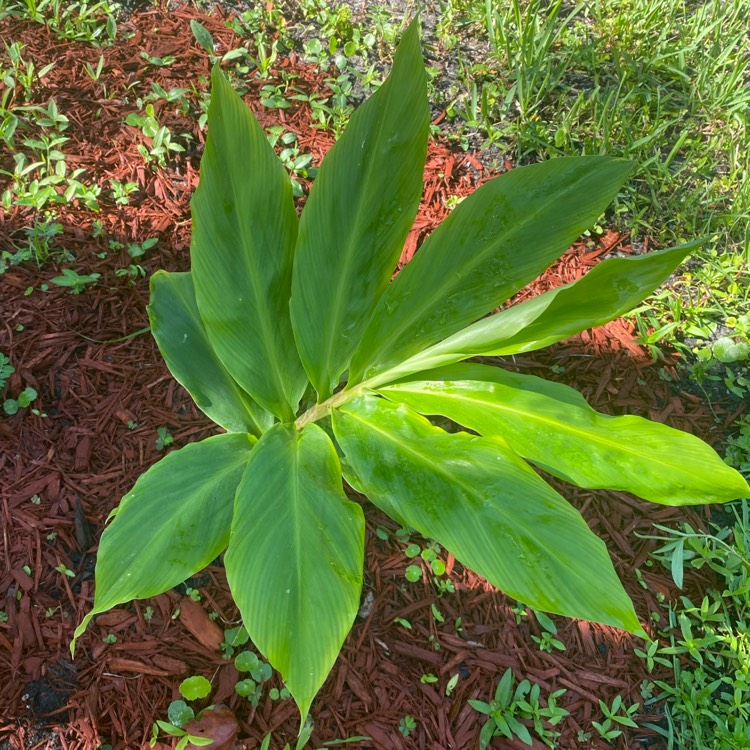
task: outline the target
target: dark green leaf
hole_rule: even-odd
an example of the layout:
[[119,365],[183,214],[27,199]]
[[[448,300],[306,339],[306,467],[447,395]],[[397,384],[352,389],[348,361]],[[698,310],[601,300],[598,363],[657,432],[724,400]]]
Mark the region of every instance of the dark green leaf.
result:
[[592,533],[578,512],[547,484],[500,438],[473,437],[464,433],[450,434],[442,431],[404,405],[397,405],[371,395],[353,400],[333,412],[334,433],[372,502],[390,515],[394,513],[425,536],[435,539],[464,563],[511,596],[545,611],[607,623],[636,632],[642,632],[630,601],[614,571],[604,544]]
[[354,114],[343,136],[327,155],[318,172],[302,216],[296,253],[291,311],[298,346],[309,377],[323,399],[328,396],[338,384],[375,305],[390,280],[419,203],[429,124],[425,71],[420,49],[417,21],[413,21],[400,43],[389,78]]
[[389,382],[409,374],[456,362],[474,356],[511,354],[538,349],[569,337],[583,330],[607,323],[631,309],[664,281],[689,252],[703,242],[699,240],[678,247],[630,258],[616,258],[603,261],[576,282],[557,288],[483,319],[469,326],[382,374],[380,382]]
[[250,457],[255,438],[246,434],[230,433],[211,437],[170,453],[144,473],[112,514],[114,518],[104,532],[100,541],[95,572],[96,586],[93,607],[76,630],[73,637],[79,638],[93,617],[123,602],[155,596],[177,585],[207,565],[223,551],[228,543],[235,491]]
[[535,277],[564,252],[580,233],[593,223],[617,193],[632,167],[628,161],[593,156],[556,158],[543,163],[515,169],[484,184],[457,207],[430,236],[409,264],[401,271],[380,300],[351,363],[351,381],[356,382],[397,364],[496,308]]
[[298,224],[288,176],[251,112],[215,66],[212,76],[212,97],[208,113],[209,131],[201,166],[200,183],[192,202],[193,230],[191,249],[192,274],[198,308],[209,340],[224,366],[245,391],[280,419],[291,420],[307,382],[296,351],[289,316],[292,263]]
[[412,380],[383,387],[381,392],[398,402],[407,404],[423,414],[440,414],[481,434],[502,436],[517,453],[549,472],[579,486],[628,491],[650,501],[674,505],[722,502],[750,495],[750,488],[740,474],[728,466],[712,448],[695,436],[637,416],[607,416],[594,411],[575,389],[532,376],[511,373],[496,367],[474,364],[458,364],[413,376]]
[[212,36],[206,28],[196,20],[190,20],[190,26],[191,30],[196,40],[204,50],[211,54],[214,54],[214,41]]
[[258,436],[270,426],[274,418],[253,401],[236,383],[217,356],[207,337],[196,305],[191,273],[172,273],[158,271],[150,278],[151,298],[148,310],[152,333],[167,364],[175,378],[188,390],[199,408],[227,431],[248,432]]
[[279,672],[301,711],[303,724],[313,698],[333,666],[358,609],[362,578],[364,527],[363,511],[343,494],[339,461],[330,439],[316,424],[308,424],[301,433],[291,425],[277,424],[264,434],[254,451],[237,492],[231,538],[225,559],[228,582],[254,644]]

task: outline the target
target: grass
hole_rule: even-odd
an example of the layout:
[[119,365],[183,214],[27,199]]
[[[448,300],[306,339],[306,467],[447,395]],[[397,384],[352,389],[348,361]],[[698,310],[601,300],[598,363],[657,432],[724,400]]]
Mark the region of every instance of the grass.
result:
[[652,727],[666,739],[667,750],[691,747],[718,750],[747,750],[750,746],[750,505],[744,500],[729,507],[730,522],[723,524],[713,524],[708,532],[696,530],[686,524],[675,530],[656,527],[665,534],[659,537],[664,544],[653,557],[672,572],[676,584],[682,588],[684,567],[709,569],[715,576],[716,585],[707,590],[699,603],[682,596],[675,602],[665,603],[663,611],[655,615],[661,637],[640,654],[651,671],[656,665],[668,667],[673,675],[671,680],[656,679],[643,684],[642,692],[646,705],[656,704],[664,707],[664,723]]
[[640,242],[647,237],[661,247],[703,235],[710,240],[668,290],[654,297],[636,313],[642,340],[657,358],[666,337],[676,337],[687,358],[688,375],[700,389],[707,382],[719,382],[741,399],[748,396],[750,340],[750,178],[750,49],[744,0],[685,2],[681,0],[604,0],[564,7],[561,1],[448,0],[455,20],[486,33],[490,50],[484,61],[463,64],[466,92],[448,104],[448,114],[481,131],[486,141],[522,163],[559,155],[606,153],[632,159],[636,165],[632,179],[615,202],[613,222]]
[[[632,234],[636,248],[648,241],[661,247],[702,235],[711,238],[679,276],[634,312],[642,343],[658,358],[668,340],[684,353],[684,377],[707,396],[748,398],[750,391],[750,39],[747,33],[747,0],[596,0],[575,5],[557,0],[442,0],[432,53],[459,61],[459,80],[441,89],[435,70],[430,98],[448,113],[442,135],[466,146],[478,138],[499,161],[509,158],[519,165],[561,155],[605,153],[634,160],[633,178],[619,196],[606,222]],[[682,597],[656,614],[661,636],[641,652],[649,668],[670,669],[673,679],[648,681],[643,687],[644,704],[664,706],[665,722],[655,727],[670,747],[750,748],[750,513],[745,502],[734,506],[729,523],[704,533],[687,527],[663,531],[663,547],[648,564],[666,564],[679,586],[684,566],[711,568],[719,584],[698,604]],[[306,96],[319,126],[339,135],[360,95],[376,86],[403,25],[384,3],[370,6],[366,20],[356,18],[348,6],[317,0],[299,0],[294,19],[286,19],[280,5],[257,3],[228,22],[243,42],[221,60],[240,79],[252,75],[264,81],[262,104],[278,109]],[[55,61],[35,64],[15,40],[7,39],[0,50],[0,139],[11,158],[3,175],[2,206],[24,205],[35,214],[22,245],[2,252],[0,271],[21,262],[68,262],[75,260],[56,248],[56,207],[75,198],[95,212],[100,193],[87,174],[66,168],[68,119],[52,99],[41,105],[35,95]],[[90,5],[66,0],[0,0],[0,19],[8,15],[48,26],[58,38],[103,48],[118,38],[118,6],[105,0]],[[165,168],[185,135],[171,133],[155,118],[152,102],[162,100],[185,111],[205,112],[208,97],[194,89],[154,89],[133,111],[131,123],[159,141],[141,155],[153,170]],[[310,95],[296,88],[294,80],[269,74],[277,60],[300,45],[305,58],[324,72],[331,95]],[[750,417],[745,416],[727,445],[728,461],[750,474]],[[291,135],[278,129],[268,135],[283,145],[289,171],[302,173],[309,163]],[[530,705],[518,708],[520,718],[534,720],[536,735],[554,745],[553,722]],[[508,721],[504,695],[482,711],[495,717],[483,732],[486,740]],[[597,734],[616,732],[630,714],[603,706]],[[96,279],[66,271],[54,281],[81,292]],[[111,198],[126,206],[138,185],[111,183]],[[205,29],[192,30],[213,61],[213,40]],[[0,380],[12,372],[7,356],[0,354]],[[97,66],[87,64],[88,75],[97,82],[102,72],[102,57]],[[303,44],[294,40],[294,25],[306,27]],[[134,263],[122,272],[139,279],[141,266]],[[152,67],[169,66],[169,58],[149,58]],[[149,241],[128,254],[137,262]]]

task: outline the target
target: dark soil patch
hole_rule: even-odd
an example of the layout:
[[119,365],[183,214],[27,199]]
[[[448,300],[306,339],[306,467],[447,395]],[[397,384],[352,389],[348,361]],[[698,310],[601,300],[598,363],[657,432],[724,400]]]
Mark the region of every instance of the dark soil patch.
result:
[[[167,371],[149,334],[132,335],[147,326],[148,279],[130,280],[115,273],[131,262],[124,248],[111,250],[109,238],[126,244],[157,236],[160,242],[144,259],[148,270],[188,268],[189,199],[195,187],[202,140],[192,117],[161,103],[158,116],[174,132],[193,132],[194,144],[162,170],[149,169],[138,152],[139,130],[121,125],[138,97],[150,94],[152,79],[164,88],[200,83],[210,64],[193,40],[188,20],[198,17],[225,50],[237,42],[220,15],[205,16],[186,8],[138,13],[123,24],[133,36],[104,50],[58,42],[44,27],[2,20],[2,38],[20,40],[38,67],[56,58],[36,103],[45,105],[51,96],[71,121],[64,147],[70,166],[81,167],[102,187],[99,215],[73,203],[59,206],[63,234],[54,239],[53,250],[69,250],[79,273],[101,273],[100,281],[78,297],[52,284],[45,293],[38,288],[60,271],[54,264],[13,266],[0,279],[0,346],[16,368],[6,393],[34,386],[43,416],[24,410],[0,421],[1,607],[8,617],[0,632],[0,748],[94,749],[107,742],[116,750],[146,745],[154,719],[163,718],[183,676],[202,673],[213,681],[212,702],[228,704],[240,723],[238,747],[254,748],[267,732],[274,731],[274,748],[296,737],[298,716],[292,701],[263,698],[256,709],[234,693],[238,673],[216,647],[216,631],[239,623],[220,565],[212,565],[191,584],[202,594],[198,604],[177,590],[100,615],[80,644],[72,663],[67,660],[72,630],[92,604],[95,544],[109,512],[141,473],[164,454],[156,448],[157,428],[167,427],[176,448],[214,433],[214,428]],[[365,502],[367,533],[363,607],[331,676],[313,705],[314,743],[366,734],[373,739],[350,747],[465,750],[477,747],[482,718],[466,703],[469,698],[488,700],[506,667],[540,685],[544,691],[567,689],[560,702],[571,714],[560,726],[560,747],[611,747],[603,742],[578,743],[577,733],[600,715],[598,702],[622,694],[627,703],[641,702],[640,684],[648,675],[633,651],[639,640],[604,626],[556,618],[565,653],[542,653],[531,638],[540,628],[531,616],[517,621],[512,602],[446,555],[447,573],[456,590],[440,596],[429,576],[412,585],[403,578],[408,561],[393,534],[381,540],[375,528],[396,529],[390,521]],[[717,402],[710,411],[695,395],[674,389],[674,363],[653,364],[634,340],[632,325],[616,322],[530,357],[518,357],[508,365],[575,385],[600,411],[647,415],[717,443],[737,413]],[[676,595],[670,576],[646,563],[655,542],[638,538],[656,523],[701,522],[693,510],[655,507],[620,493],[590,493],[567,487],[564,491],[606,543],[644,623],[658,607],[657,594]],[[447,215],[446,199],[468,194],[491,175],[476,157],[434,142],[429,149],[423,202],[402,261],[414,254],[424,236]],[[261,82],[248,79],[248,101],[263,124],[281,123],[318,162],[333,142],[329,134],[312,128],[309,109],[302,102],[286,110],[267,110],[257,102]],[[626,239],[609,232],[598,241],[577,243],[529,293],[578,278],[605,254],[631,251]],[[30,209],[0,210],[0,248],[10,250],[26,241],[24,231],[35,219]],[[317,73],[292,57],[280,60],[272,81],[294,73],[295,84],[310,92],[326,90]],[[124,207],[109,198],[109,178],[138,183],[139,193]],[[618,738],[616,748],[660,747],[645,730]],[[170,68],[146,70],[142,52],[176,57]],[[106,60],[98,85],[83,72],[83,60],[95,66],[101,53]],[[706,587],[705,572],[686,573],[688,596]],[[418,725],[407,739],[399,733],[399,719],[411,714]],[[493,748],[518,748],[524,745],[495,739]],[[648,588],[640,587],[632,573],[639,566]],[[93,219],[100,220],[104,234],[93,238]],[[454,674],[460,678],[449,696],[445,688]],[[659,710],[636,718],[659,722]],[[419,681],[426,672],[438,676],[434,684]],[[13,161],[8,153],[1,156],[3,170]],[[411,631],[396,622],[397,617],[410,621]],[[433,604],[444,617],[441,623],[432,614]]]

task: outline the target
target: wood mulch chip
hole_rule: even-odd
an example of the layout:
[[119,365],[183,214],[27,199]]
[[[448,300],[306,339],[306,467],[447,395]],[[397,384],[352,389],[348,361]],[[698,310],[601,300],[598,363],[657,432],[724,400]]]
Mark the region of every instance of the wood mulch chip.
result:
[[[137,149],[142,133],[122,123],[154,81],[167,90],[175,86],[204,88],[210,65],[188,28],[192,17],[206,26],[224,51],[239,43],[221,17],[184,8],[141,12],[120,23],[131,36],[104,50],[59,41],[43,26],[0,20],[0,36],[24,43],[24,56],[38,67],[56,61],[33,103],[45,105],[51,97],[70,119],[63,148],[70,168],[79,167],[102,188],[98,215],[74,203],[58,206],[64,233],[53,240],[53,250],[70,250],[79,273],[101,273],[100,281],[78,296],[52,284],[45,293],[38,287],[60,272],[53,264],[12,266],[0,279],[0,347],[16,366],[5,395],[33,386],[45,417],[24,411],[0,421],[0,607],[8,616],[0,625],[0,748],[121,749],[147,746],[154,719],[163,718],[183,676],[201,674],[213,682],[212,702],[225,704],[239,723],[238,747],[254,749],[270,730],[277,748],[296,737],[298,716],[292,701],[263,698],[256,709],[233,692],[239,674],[218,648],[224,628],[239,623],[219,564],[199,573],[190,584],[202,593],[199,603],[174,590],[146,602],[134,602],[97,617],[71,660],[69,645],[74,627],[91,606],[96,543],[108,513],[144,470],[164,454],[156,448],[157,427],[167,427],[177,448],[216,432],[168,372],[149,334],[130,336],[147,325],[148,280],[132,283],[114,273],[131,262],[124,249],[108,252],[108,238],[127,243],[158,237],[158,245],[144,256],[148,269],[187,270],[190,228],[189,199],[196,185],[203,137],[192,119],[162,103],[156,112],[173,133],[194,133],[193,146],[160,171],[147,167]],[[428,575],[413,585],[403,578],[408,561],[394,535],[382,541],[375,528],[396,529],[393,523],[364,501],[367,529],[363,607],[338,661],[313,706],[314,744],[361,734],[372,739],[350,747],[446,750],[477,748],[482,719],[466,700],[489,700],[500,676],[509,667],[549,691],[567,689],[560,702],[571,714],[559,727],[561,748],[661,748],[659,736],[648,730],[628,731],[612,745],[595,740],[579,744],[576,734],[601,717],[598,703],[622,694],[626,703],[641,702],[640,685],[649,675],[633,651],[642,641],[608,627],[555,617],[565,652],[545,653],[531,640],[540,627],[530,615],[517,624],[512,602],[446,554],[445,562],[456,592],[439,596]],[[676,386],[674,362],[652,363],[628,322],[618,321],[507,365],[574,385],[602,412],[640,414],[692,432],[716,444],[738,414],[726,403],[707,404]],[[659,606],[656,594],[679,595],[667,572],[646,563],[655,542],[637,536],[651,532],[653,523],[706,522],[695,510],[649,505],[620,492],[588,492],[565,486],[563,490],[606,544],[644,623]],[[401,260],[406,263],[428,233],[447,215],[446,199],[468,195],[490,176],[476,157],[438,142],[429,145],[423,202]],[[579,242],[524,294],[533,294],[577,278],[606,255],[633,252],[626,237],[607,231],[599,240]],[[333,142],[329,134],[311,126],[311,110],[302,102],[284,110],[265,109],[257,100],[262,81],[250,80],[246,99],[264,125],[281,124],[318,163]],[[0,211],[0,250],[23,244],[35,215],[27,208]],[[280,61],[270,80],[296,74],[295,85],[310,93],[326,91],[321,75],[292,57]],[[129,205],[118,206],[109,196],[111,178],[139,185]],[[686,572],[686,593],[696,597],[710,581],[702,571]],[[176,57],[171,67],[148,70],[142,52]],[[106,61],[98,84],[85,73],[83,62],[96,66],[101,53]],[[418,726],[406,739],[399,732],[399,719],[410,714]],[[495,738],[493,748],[522,748],[526,745]],[[10,153],[0,153],[0,169],[13,168]],[[636,718],[660,722],[659,707]],[[101,222],[105,235],[93,238],[94,218]],[[419,682],[426,672],[438,676],[435,684]],[[636,581],[635,568],[640,566],[646,589]],[[445,689],[454,674],[459,679],[448,696]],[[55,569],[62,565],[74,572],[72,578]],[[411,631],[395,621],[409,620]]]

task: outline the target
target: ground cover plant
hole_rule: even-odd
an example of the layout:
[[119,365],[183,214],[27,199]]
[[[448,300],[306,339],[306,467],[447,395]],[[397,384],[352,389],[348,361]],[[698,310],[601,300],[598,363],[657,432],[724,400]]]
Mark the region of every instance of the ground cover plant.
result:
[[[80,637],[93,616],[127,600],[158,595],[193,575],[223,551],[229,584],[254,645],[281,673],[305,720],[314,696],[327,678],[360,605],[364,524],[362,509],[343,494],[341,476],[397,521],[434,539],[493,584],[536,609],[605,623],[637,633],[644,633],[604,547],[573,508],[522,459],[580,487],[625,490],[656,503],[677,504],[731,500],[750,492],[745,480],[700,439],[639,418],[599,416],[571,389],[484,365],[455,364],[469,357],[529,352],[619,316],[659,285],[695,245],[684,245],[639,257],[605,261],[583,279],[483,319],[555,260],[612,200],[630,171],[629,163],[605,157],[559,158],[500,176],[466,199],[427,240],[417,257],[388,283],[419,203],[429,121],[424,70],[415,21],[405,33],[388,79],[356,114],[321,166],[298,226],[289,179],[254,117],[214,65],[208,136],[193,213],[190,273],[154,275],[150,311],[153,333],[173,374],[226,432],[172,453],[147,471],[116,509],[99,545],[94,606],[75,633]],[[445,416],[477,434],[445,431],[421,415]]]

